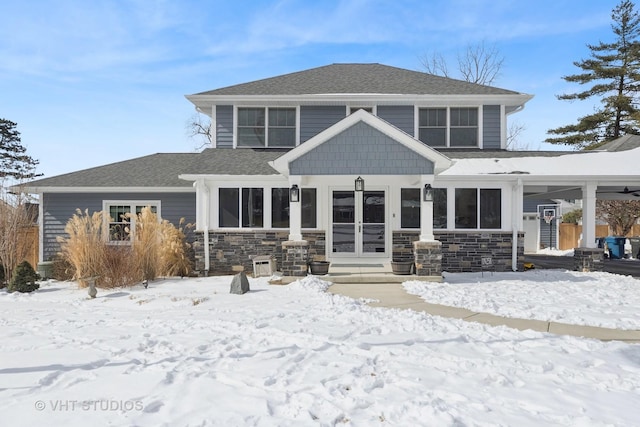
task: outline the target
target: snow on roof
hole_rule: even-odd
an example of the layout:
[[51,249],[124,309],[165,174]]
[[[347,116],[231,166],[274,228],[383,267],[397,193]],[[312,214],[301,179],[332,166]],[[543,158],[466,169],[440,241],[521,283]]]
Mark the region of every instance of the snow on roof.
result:
[[553,157],[524,157],[475,159],[459,159],[449,168],[439,176],[506,175],[553,176],[575,177],[590,176],[627,176],[636,175],[640,177],[638,166],[640,162],[640,148],[620,152],[579,152]]

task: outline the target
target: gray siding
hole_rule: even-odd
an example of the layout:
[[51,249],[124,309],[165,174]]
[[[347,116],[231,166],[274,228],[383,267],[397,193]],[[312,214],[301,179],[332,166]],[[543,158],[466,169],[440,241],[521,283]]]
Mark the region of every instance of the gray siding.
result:
[[377,116],[388,122],[408,134],[414,136],[414,106],[377,106]]
[[103,200],[161,200],[161,217],[177,225],[182,217],[188,223],[195,223],[195,193],[61,193],[45,193],[42,200],[43,208],[43,244],[44,262],[52,258],[59,250],[59,244],[56,237],[65,235],[64,229],[68,220],[76,213],[76,209],[83,211],[88,210],[90,214],[97,211],[101,211]]
[[233,106],[227,105],[222,106],[216,106],[216,147],[221,148],[228,148],[233,147]]
[[485,105],[483,108],[483,148],[488,149],[501,149],[501,132],[500,109],[500,105]]
[[300,143],[304,142],[308,140],[346,117],[346,106],[342,105],[343,106],[300,106]]
[[353,126],[292,162],[290,166],[290,174],[295,175],[336,175],[361,174],[378,175],[395,174],[399,175],[418,174],[432,174],[434,168],[432,162],[424,158],[381,132],[362,122],[358,122]]

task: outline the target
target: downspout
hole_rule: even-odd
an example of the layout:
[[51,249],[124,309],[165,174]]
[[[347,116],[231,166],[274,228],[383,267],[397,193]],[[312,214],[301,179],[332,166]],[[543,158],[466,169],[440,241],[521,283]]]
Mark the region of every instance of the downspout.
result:
[[518,179],[516,183],[512,188],[512,271],[518,271],[518,226],[519,222],[518,218],[519,208],[522,205],[523,201],[520,196],[522,192],[522,179]]

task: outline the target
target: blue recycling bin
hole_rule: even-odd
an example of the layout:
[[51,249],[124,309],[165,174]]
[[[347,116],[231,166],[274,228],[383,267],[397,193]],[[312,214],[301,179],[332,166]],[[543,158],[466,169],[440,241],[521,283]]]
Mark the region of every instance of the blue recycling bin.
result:
[[609,257],[613,259],[620,259],[624,258],[624,253],[625,255],[624,249],[626,238],[624,237],[616,237],[610,236],[605,238],[605,242],[607,245],[609,252]]

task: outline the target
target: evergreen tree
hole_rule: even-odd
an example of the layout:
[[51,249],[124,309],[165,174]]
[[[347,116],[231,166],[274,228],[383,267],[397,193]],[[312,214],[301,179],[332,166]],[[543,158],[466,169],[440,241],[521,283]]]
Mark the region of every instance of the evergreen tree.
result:
[[36,283],[38,279],[38,275],[28,261],[24,261],[17,267],[7,289],[11,292],[16,292],[26,293],[34,291],[38,289],[40,284]]
[[549,137],[545,141],[550,143],[571,145],[577,149],[586,148],[594,148],[607,141],[628,134],[639,134],[640,112],[636,106],[636,99],[640,85],[640,17],[636,11],[634,3],[629,0],[622,0],[612,11],[612,28],[616,40],[608,44],[601,41],[596,45],[587,45],[591,52],[591,58],[573,63],[584,72],[563,77],[568,82],[592,85],[588,89],[577,93],[559,95],[558,100],[583,100],[593,97],[600,97],[602,106],[593,113],[578,119],[578,123],[547,130],[548,134],[559,135],[555,137]]
[[35,173],[35,168],[39,162],[26,154],[26,149],[21,143],[20,133],[16,129],[17,124],[6,119],[0,118],[0,181],[4,178],[11,178],[18,180],[30,179],[42,175]]

